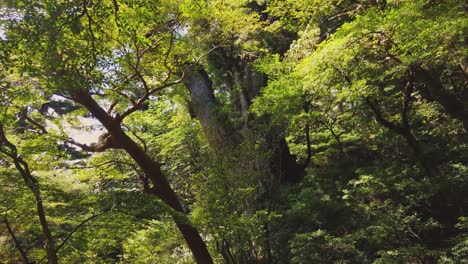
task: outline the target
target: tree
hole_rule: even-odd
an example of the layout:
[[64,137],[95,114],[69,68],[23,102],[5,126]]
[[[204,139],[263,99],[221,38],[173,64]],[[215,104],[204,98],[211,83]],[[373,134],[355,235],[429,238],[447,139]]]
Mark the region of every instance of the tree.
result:
[[[20,162],[21,169],[37,180],[49,229],[48,251],[62,262],[115,262],[282,263],[335,262],[358,263],[449,263],[464,260],[466,237],[463,233],[467,163],[466,124],[466,10],[463,1],[326,1],[318,0],[282,1],[218,0],[196,1],[129,1],[125,0],[75,1],[42,0],[38,1],[4,1],[0,8],[0,85],[3,132],[1,170],[5,174],[0,191],[4,228],[0,235],[8,244],[0,244],[0,253],[13,261],[41,261],[46,252],[40,247],[46,235],[40,221],[22,217],[33,213],[29,208],[35,196],[22,181],[13,160]],[[76,132],[88,132],[94,140],[82,141]]]
[[[73,7],[66,4],[56,5],[52,2],[46,1],[37,6],[27,4],[17,11],[23,17],[15,26],[19,27],[29,25],[33,26],[30,36],[35,35],[44,29],[48,33],[45,39],[40,37],[34,40],[37,47],[46,42],[47,49],[42,48],[38,58],[50,63],[46,73],[38,81],[52,83],[52,89],[47,92],[63,95],[80,104],[104,126],[108,134],[103,135],[100,142],[92,148],[84,148],[89,151],[103,151],[109,148],[122,148],[135,160],[153,185],[147,191],[159,197],[177,212],[183,213],[184,209],[161,171],[161,165],[150,157],[140,146],[125,133],[121,125],[125,117],[143,107],[150,96],[164,88],[181,82],[170,80],[170,72],[163,84],[150,87],[147,83],[141,71],[140,61],[145,53],[162,42],[167,42],[164,48],[169,50],[161,52],[163,58],[162,67],[168,67],[167,62],[168,55],[172,55],[171,48],[177,24],[175,20],[169,18],[172,13],[168,11],[167,16],[149,27],[139,28],[138,26],[150,21],[139,21],[135,24],[131,21],[134,17],[117,16],[119,11],[130,7],[124,4],[111,6],[98,6],[86,1],[70,14],[66,13]],[[117,52],[120,47],[124,53],[127,44],[133,45],[134,50],[122,55],[123,61],[130,59],[134,56],[135,61],[126,61],[128,68],[132,73],[123,80],[118,81],[124,84],[135,77],[134,88],[138,89],[141,84],[144,92],[136,90],[137,101],[127,95],[116,86],[109,90],[113,94],[121,96],[118,100],[124,100],[124,107],[128,101],[132,106],[122,113],[112,116],[101,107],[90,94],[99,81],[98,79],[91,80],[90,77],[95,74],[99,63],[105,63],[105,57],[102,62],[96,53],[100,51]],[[203,241],[195,229],[187,222],[176,217],[177,224],[192,251],[198,263],[212,263],[211,258]],[[138,9],[138,18],[149,11],[157,6],[146,5]],[[123,39],[113,39],[119,28],[128,34],[122,44]],[[108,36],[112,44],[97,41],[97,34],[103,34],[103,39]],[[12,35],[7,37],[7,41],[19,45],[28,45],[24,42],[16,43],[17,39]],[[101,21],[114,17],[114,22],[99,25],[95,21]],[[45,68],[37,68],[37,62],[32,62],[29,66],[42,73]],[[161,35],[152,36],[161,29],[166,31]],[[109,112],[113,110],[119,101],[114,101]],[[108,26],[112,27],[117,31],[106,31]],[[53,26],[63,23],[63,29]],[[86,42],[90,44],[83,49],[81,45]],[[118,78],[119,72],[109,78]],[[105,13],[114,8],[114,13]],[[65,27],[69,18],[72,22]],[[108,85],[104,80],[100,85]],[[70,39],[77,34],[78,38]],[[104,32],[111,32],[110,36]],[[99,57],[107,55],[101,53]],[[35,48],[28,46],[30,50]]]

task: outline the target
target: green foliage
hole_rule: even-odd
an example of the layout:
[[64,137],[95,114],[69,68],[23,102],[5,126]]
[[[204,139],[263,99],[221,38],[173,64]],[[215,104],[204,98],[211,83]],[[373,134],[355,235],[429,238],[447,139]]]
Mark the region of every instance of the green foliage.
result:
[[321,229],[310,233],[299,234],[291,241],[291,252],[294,257],[292,259],[292,263],[363,263],[365,259],[362,252],[356,249],[352,240],[348,240],[345,238],[335,238],[329,235]]
[[[216,263],[468,263],[467,208],[468,171],[467,114],[467,11],[465,1],[390,0],[386,1],[267,0],[263,1],[232,0],[88,1],[10,1],[0,3],[0,125],[37,181],[49,225],[61,263],[195,263],[190,251],[172,219],[181,219],[199,231]],[[22,262],[19,248],[24,248],[29,261],[42,262],[46,254],[41,226],[37,216],[36,198],[0,138],[0,259],[6,263]],[[181,215],[150,193],[158,188],[136,160],[121,149],[114,148],[94,153],[83,151],[86,147],[69,139],[71,130],[104,133],[102,123],[86,128],[84,123],[97,121],[76,100],[77,90],[90,95],[114,122],[125,115],[119,127],[151,158],[156,161],[179,198],[187,215]],[[207,71],[218,106],[213,112],[229,128],[226,145],[235,145],[224,152],[211,145],[190,101],[193,94],[182,84],[190,70],[203,68]],[[301,176],[297,182],[283,181],[276,176],[286,177],[296,173]],[[9,221],[19,243],[15,243],[4,219]],[[238,109],[243,102],[248,109]]]
[[167,221],[156,221],[155,220],[148,222],[144,229],[141,229],[130,236],[125,242],[123,246],[124,254],[122,261],[134,263],[193,263],[190,253],[186,247],[180,244],[181,237],[177,235],[177,231],[175,227]]

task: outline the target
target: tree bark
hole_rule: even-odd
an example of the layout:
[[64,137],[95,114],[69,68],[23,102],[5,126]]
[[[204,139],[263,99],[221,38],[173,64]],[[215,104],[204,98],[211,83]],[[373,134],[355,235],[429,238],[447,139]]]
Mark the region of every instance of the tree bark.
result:
[[[184,82],[191,95],[191,105],[196,117],[199,121],[206,136],[211,146],[218,152],[224,155],[228,155],[232,153],[241,140],[239,134],[234,131],[234,127],[220,110],[220,104],[216,99],[212,87],[212,82],[203,68],[200,67],[187,73]],[[267,145],[265,151],[272,151],[272,158],[268,162],[268,172],[273,175],[274,181],[281,182],[297,182],[300,180],[303,170],[296,162],[295,156],[290,154],[288,145],[285,140],[274,133],[269,133],[266,139]],[[250,105],[250,101],[243,101],[247,106],[241,108],[247,110]],[[239,100],[246,100],[247,93]],[[240,82],[241,77],[238,77]]]
[[253,67],[250,63],[242,61],[241,59],[236,59],[237,64],[235,62],[232,68],[234,82],[238,89],[238,99],[239,97],[241,115],[247,115],[251,104],[253,99],[259,94],[260,88],[266,86],[265,76],[261,73],[255,71]]
[[200,123],[206,137],[212,147],[217,151],[225,153],[232,150],[234,146],[234,130],[232,125],[228,120],[226,116],[221,113],[220,108],[221,107],[214,95],[212,88],[212,82],[209,78],[207,73],[201,68],[190,71],[184,81],[185,85],[189,89],[191,97],[191,106],[196,116]]
[[[84,106],[94,117],[98,119],[112,137],[113,142],[126,151],[139,166],[150,180],[153,186],[147,191],[156,196],[162,200],[173,209],[178,212],[185,214],[184,210],[176,194],[163,174],[161,170],[161,165],[155,161],[134,141],[125,133],[121,127],[120,123],[111,116],[101,107],[98,104],[87,91],[77,91],[72,95],[72,99],[76,102]],[[184,219],[177,217],[173,217],[179,230],[182,234],[197,263],[202,264],[209,264],[213,262],[206,245],[197,230]]]

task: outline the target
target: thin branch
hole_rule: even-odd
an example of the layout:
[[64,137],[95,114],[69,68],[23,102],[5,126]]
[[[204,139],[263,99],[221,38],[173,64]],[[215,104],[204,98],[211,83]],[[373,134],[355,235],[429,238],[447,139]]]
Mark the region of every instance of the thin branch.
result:
[[[17,148],[14,144],[9,141],[6,136],[2,126],[0,125],[0,151],[8,156],[12,159],[16,169],[17,169],[26,185],[34,195],[36,204],[37,215],[39,219],[42,230],[43,235],[48,258],[51,263],[57,263],[57,257],[54,244],[54,240],[52,236],[46,216],[38,180],[32,175],[28,164],[19,154],[18,156]],[[7,149],[3,148],[5,145]]]
[[342,75],[346,82],[350,85],[352,85],[352,82],[348,75],[341,69],[334,65],[332,65],[332,68],[336,70],[340,75]]
[[45,126],[36,121],[28,116],[28,110],[26,109],[22,109],[21,111],[20,109],[19,116],[20,120],[25,120],[27,121],[36,128],[39,129],[41,135],[46,134],[48,134],[48,132],[45,127]]
[[178,80],[168,83],[162,85],[149,90],[149,91],[138,100],[132,107],[127,109],[123,114],[116,116],[115,121],[119,123],[121,123],[124,119],[126,117],[132,113],[142,108],[147,99],[156,92],[164,89],[171,86],[178,84],[182,82],[182,79],[178,79]]
[[87,169],[92,169],[102,167],[106,165],[109,165],[117,161],[113,160],[110,160],[96,165],[88,166],[77,166],[67,167],[67,169],[74,169],[78,170]]
[[21,256],[25,263],[33,263],[28,259],[26,251],[24,250],[16,236],[13,231],[7,217],[7,212],[5,212],[3,220],[3,222],[5,225],[13,241],[15,246],[20,253]]
[[26,253],[30,251],[32,249],[36,247],[42,243],[44,242],[39,238],[38,237],[34,243],[30,245],[25,249]]
[[[384,37],[394,46],[398,48],[399,46],[392,40],[390,36],[388,36],[385,32],[381,31],[371,31],[364,35],[373,34],[375,34],[380,35]],[[392,34],[393,36],[393,33]]]
[[146,93],[148,93],[150,89],[147,82],[144,77],[138,69],[135,69],[135,71],[136,75],[142,84],[144,89]]
[[151,49],[155,47],[164,37],[161,37],[153,41],[150,45],[145,48],[141,50],[136,54],[138,54],[137,57],[142,58],[143,55]]
[[[201,62],[201,60],[209,54],[214,50],[220,47],[222,44],[215,45],[209,50],[194,60],[194,62],[183,69],[180,78],[176,80],[171,82],[167,82],[168,78],[164,81],[162,85],[152,88],[150,88],[141,73],[138,69],[139,65],[132,66],[136,72],[131,76],[136,76],[142,83],[146,91],[144,95],[137,101],[132,100],[128,95],[118,92],[120,94],[128,99],[132,102],[132,107],[128,108],[125,112],[115,117],[115,121],[120,124],[127,116],[140,109],[144,106],[144,103],[148,100],[150,96],[157,92],[174,85],[181,83],[185,77],[185,73],[190,69]],[[137,63],[139,63],[139,57],[137,54]],[[144,52],[148,51],[145,48]]]
[[221,43],[217,45],[213,45],[213,47],[203,54],[194,60],[194,62],[198,64],[199,63],[200,63],[202,59],[208,55],[213,51],[218,48],[221,47],[224,42],[221,42]]
[[143,147],[146,154],[147,152],[147,145],[145,140],[139,136],[133,131],[127,127],[126,127],[130,133],[138,139],[143,145]]
[[90,33],[91,37],[91,45],[93,57],[96,61],[96,50],[95,43],[96,39],[92,26],[93,20],[91,16],[88,11],[87,4],[88,4],[88,0],[83,0],[83,12],[86,16],[88,21],[88,29]]
[[84,220],[73,229],[62,242],[61,244],[56,247],[56,251],[59,252],[59,251],[68,241],[73,235],[75,233],[88,222],[108,212],[110,210],[106,210],[98,214],[94,214],[90,217]]
[[108,114],[111,114],[113,110],[116,106],[118,104],[118,100],[114,100],[111,104],[107,111]]
[[164,67],[168,70],[168,74],[163,83],[167,82],[170,78],[172,74],[172,69],[169,67],[168,62],[168,58],[171,52],[173,47],[174,35],[174,31],[171,31],[171,37],[169,41],[169,46],[164,58],[163,63]]
[[26,114],[25,119],[28,121],[37,128],[41,131],[41,134],[48,134],[48,132],[45,127],[28,116]]
[[408,230],[410,233],[420,241],[422,242],[423,241],[420,236],[417,235],[411,228],[410,226],[408,229]]

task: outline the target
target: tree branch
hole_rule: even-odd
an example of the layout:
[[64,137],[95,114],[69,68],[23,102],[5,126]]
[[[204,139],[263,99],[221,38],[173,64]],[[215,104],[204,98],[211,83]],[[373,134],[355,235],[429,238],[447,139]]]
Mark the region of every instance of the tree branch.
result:
[[[0,123],[0,151],[8,156],[12,159],[16,169],[19,171],[22,178],[26,185],[30,190],[33,194],[35,199],[37,212],[37,216],[38,216],[44,238],[45,246],[49,263],[58,263],[54,244],[54,240],[51,234],[50,228],[46,218],[45,210],[43,204],[43,200],[40,189],[38,180],[32,175],[27,162],[20,156],[18,154],[16,146],[7,139],[2,125]],[[7,149],[2,148],[4,144]]]
[[380,109],[374,101],[374,100],[369,97],[365,98],[366,103],[371,109],[374,113],[376,121],[381,124],[385,127],[399,134],[402,134],[402,128],[399,126],[394,124],[388,120],[384,118],[384,117]]
[[143,144],[143,148],[145,152],[146,153],[148,149],[147,146],[146,141],[142,138],[139,136],[133,131],[127,127],[125,125],[126,130],[127,128],[129,132],[134,136]]
[[23,249],[19,241],[13,231],[7,217],[7,211],[5,211],[3,222],[5,225],[7,229],[7,230],[11,237],[13,241],[15,246],[19,252],[22,258],[25,263],[32,263],[28,258],[26,251]]
[[41,131],[41,134],[48,134],[47,130],[46,130],[45,126],[42,125],[28,116],[27,117],[27,113],[25,116],[25,119]]
[[108,212],[108,210],[107,210],[98,214],[94,214],[90,217],[84,220],[73,229],[62,242],[61,244],[57,246],[56,251],[58,252],[68,241],[73,235],[75,233],[88,222]]
[[91,152],[103,152],[108,149],[119,149],[121,148],[119,144],[112,137],[109,132],[106,132],[99,136],[98,141],[97,143],[92,143],[91,145],[83,144],[77,142],[71,138],[68,138],[67,142],[71,144],[75,145],[79,147],[84,151]]
[[121,123],[124,119],[124,118],[143,107],[145,102],[149,99],[149,97],[158,91],[162,90],[168,87],[178,84],[182,82],[182,79],[178,79],[178,80],[168,83],[162,85],[148,90],[134,105],[126,110],[123,114],[119,115],[116,116],[115,121],[119,123]]
[[[309,120],[306,120],[306,125],[304,130],[306,138],[307,154],[306,158],[304,162],[301,166],[304,169],[308,167],[311,161],[312,157],[312,152],[310,134],[310,125]],[[303,107],[305,112],[308,113],[309,113],[310,107],[310,102],[305,102]]]

